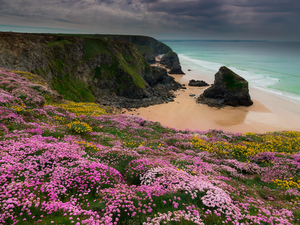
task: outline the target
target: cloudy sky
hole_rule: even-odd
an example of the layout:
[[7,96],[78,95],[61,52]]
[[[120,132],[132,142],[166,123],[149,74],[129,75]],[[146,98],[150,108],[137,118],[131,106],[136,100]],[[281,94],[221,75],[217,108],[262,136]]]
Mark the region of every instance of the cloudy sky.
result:
[[148,35],[160,39],[215,39],[226,40],[231,39],[300,41],[300,0],[294,0],[0,0],[0,31],[38,32],[81,33],[120,34],[133,34]]

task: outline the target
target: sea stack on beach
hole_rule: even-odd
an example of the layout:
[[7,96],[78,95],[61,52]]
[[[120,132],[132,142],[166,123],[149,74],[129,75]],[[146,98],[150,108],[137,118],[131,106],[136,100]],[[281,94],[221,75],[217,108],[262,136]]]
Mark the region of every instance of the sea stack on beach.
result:
[[174,62],[172,67],[170,71],[169,70],[169,74],[181,74],[185,75],[185,73],[183,72],[181,67],[179,63],[178,62]]
[[161,64],[166,66],[166,68],[170,69],[169,74],[185,74],[182,70],[180,64],[178,56],[175,52],[170,50],[161,58],[160,63]]
[[232,106],[249,106],[253,104],[253,103],[249,94],[248,83],[246,80],[229,69],[223,65],[215,75],[215,80],[213,85],[209,88],[204,91],[197,100],[197,103],[207,104],[208,106],[221,108],[227,105]]

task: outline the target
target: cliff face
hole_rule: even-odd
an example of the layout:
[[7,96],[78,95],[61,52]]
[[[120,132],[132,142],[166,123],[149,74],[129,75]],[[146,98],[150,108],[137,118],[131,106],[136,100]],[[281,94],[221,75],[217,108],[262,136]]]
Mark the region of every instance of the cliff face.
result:
[[[132,99],[138,99],[149,98],[155,95],[152,83],[156,83],[152,73],[152,69],[145,59],[140,53],[137,46],[132,43],[102,36],[98,38],[94,36],[89,37],[31,34],[0,33],[0,67],[31,72],[40,75],[45,78],[58,93],[64,96],[66,99],[76,101],[91,101],[100,100],[108,96],[120,96]],[[153,53],[161,52],[157,46],[151,42],[147,48],[153,48]],[[137,42],[133,37],[131,42]],[[150,38],[144,41],[153,40]],[[140,37],[136,39],[140,42]],[[174,84],[172,86],[174,90]]]
[[128,42],[132,43],[137,46],[138,50],[142,56],[144,56],[148,63],[154,63],[156,62],[155,58],[157,55],[164,54],[172,50],[170,47],[159,41],[151,37],[144,36],[130,35],[101,35],[97,34],[93,35],[75,34],[56,34],[54,35],[61,36],[67,36],[65,35],[72,36],[88,38],[93,38],[107,40],[116,40]]

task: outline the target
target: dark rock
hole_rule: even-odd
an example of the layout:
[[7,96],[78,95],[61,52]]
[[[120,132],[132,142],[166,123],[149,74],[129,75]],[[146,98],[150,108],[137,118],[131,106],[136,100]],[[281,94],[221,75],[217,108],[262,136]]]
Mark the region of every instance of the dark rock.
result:
[[177,53],[176,53],[172,51],[168,51],[161,59],[160,62],[161,64],[166,66],[166,68],[171,69],[173,65],[175,62],[179,63],[179,59]]
[[153,54],[149,55],[143,55],[148,63],[151,64],[157,63],[156,62],[155,55]]
[[189,94],[190,97],[194,97],[196,95],[194,94]]
[[169,70],[169,74],[185,74],[182,70],[180,64],[178,62],[174,62],[172,67],[170,71]]
[[191,71],[189,68],[188,71]]
[[152,70],[152,75],[154,80],[154,84],[156,84],[162,81],[168,77],[169,77],[169,76],[166,69],[165,69],[161,67],[152,66],[151,68]]
[[206,104],[212,107],[219,107],[217,108],[223,107],[227,105],[234,106],[249,106],[253,104],[249,95],[248,82],[243,78],[236,74],[232,71],[226,67],[221,67],[215,75],[215,80],[213,85],[209,88],[204,91],[197,100],[198,103]]
[[210,85],[205,82],[206,81],[200,80],[192,80],[194,79],[190,80],[188,85],[191,86],[203,87],[204,86],[208,86]]

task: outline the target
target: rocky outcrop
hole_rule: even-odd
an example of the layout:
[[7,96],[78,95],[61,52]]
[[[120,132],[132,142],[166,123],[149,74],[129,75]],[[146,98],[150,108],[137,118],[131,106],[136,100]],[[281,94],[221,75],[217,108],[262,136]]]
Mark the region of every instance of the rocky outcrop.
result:
[[232,71],[226,67],[221,67],[215,75],[215,80],[213,85],[209,88],[204,91],[197,100],[198,103],[206,104],[212,107],[223,107],[227,105],[232,106],[249,106],[253,104],[249,94],[248,83],[245,79],[236,74]]
[[[159,82],[154,78],[152,69],[145,59],[140,53],[137,46],[129,42],[114,39],[114,40],[101,36],[68,36],[41,34],[0,33],[0,67],[11,69],[31,72],[39,75],[47,80],[50,86],[66,99],[74,101],[96,101],[100,102],[104,99],[112,99],[106,104],[113,105],[117,103],[122,108],[122,102],[135,102],[130,100],[119,101],[114,99],[132,99],[137,101],[132,105],[137,105],[139,100],[143,99],[147,99],[147,104],[165,102],[170,94],[165,93],[172,92],[174,88],[180,88],[181,85],[169,79],[169,83]],[[152,38],[145,38],[155,45],[153,48],[158,53],[158,41],[153,41]],[[164,92],[155,92],[158,85],[164,85]],[[169,49],[162,45],[165,50]]]
[[105,105],[109,105],[113,102],[117,108],[132,108],[147,107],[154,104],[160,104],[169,102],[174,101],[175,95],[173,92],[179,89],[184,88],[180,83],[176,82],[174,78],[168,75],[167,70],[161,67],[152,66],[152,78],[148,77],[148,82],[152,87],[147,98],[139,99],[132,99],[121,97],[111,97],[113,96],[108,97],[106,96],[98,101],[101,104]]
[[178,62],[174,62],[172,67],[170,71],[169,70],[169,74],[184,74],[182,75],[186,74],[183,72],[181,67],[179,63]]
[[201,87],[205,86],[209,86],[210,85],[205,82],[206,81],[200,80],[195,80],[193,79],[189,81],[188,85],[191,86]]
[[161,59],[160,62],[161,64],[166,66],[166,68],[171,69],[173,65],[175,62],[179,64],[179,59],[177,53],[176,53],[172,51],[168,51]]

